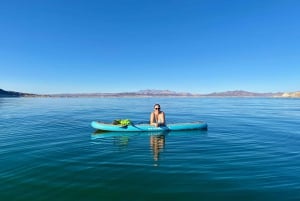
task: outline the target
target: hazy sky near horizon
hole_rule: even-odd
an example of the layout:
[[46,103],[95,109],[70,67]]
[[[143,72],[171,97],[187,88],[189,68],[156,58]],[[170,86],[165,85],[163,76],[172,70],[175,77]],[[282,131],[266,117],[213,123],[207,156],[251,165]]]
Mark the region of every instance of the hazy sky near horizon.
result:
[[300,0],[253,0],[249,1],[237,0],[92,0],[18,0],[2,0],[0,4],[0,89],[34,93],[120,92],[147,89],[167,89],[179,92],[206,93],[233,90],[243,90],[261,92],[296,91],[300,89]]

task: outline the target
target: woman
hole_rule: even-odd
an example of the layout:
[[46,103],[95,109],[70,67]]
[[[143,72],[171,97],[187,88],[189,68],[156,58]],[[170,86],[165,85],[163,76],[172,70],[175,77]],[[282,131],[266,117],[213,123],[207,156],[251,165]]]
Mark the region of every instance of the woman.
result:
[[150,119],[150,125],[156,126],[157,127],[165,125],[165,114],[164,112],[160,110],[160,106],[159,104],[155,104],[154,106],[154,110],[155,111],[151,112]]

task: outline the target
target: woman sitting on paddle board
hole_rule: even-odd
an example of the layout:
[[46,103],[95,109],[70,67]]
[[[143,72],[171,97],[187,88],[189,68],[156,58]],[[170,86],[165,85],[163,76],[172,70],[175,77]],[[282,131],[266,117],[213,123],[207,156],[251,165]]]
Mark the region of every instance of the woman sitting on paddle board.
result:
[[160,110],[160,106],[159,104],[155,104],[154,106],[154,110],[155,111],[151,112],[150,119],[150,125],[156,126],[157,127],[165,125],[165,114],[164,112]]

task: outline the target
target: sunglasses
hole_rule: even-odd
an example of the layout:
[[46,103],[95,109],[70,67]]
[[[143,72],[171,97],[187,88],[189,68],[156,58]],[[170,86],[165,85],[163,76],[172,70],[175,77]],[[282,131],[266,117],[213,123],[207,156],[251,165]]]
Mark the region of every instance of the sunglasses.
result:
[[155,110],[160,110],[160,108],[155,108]]

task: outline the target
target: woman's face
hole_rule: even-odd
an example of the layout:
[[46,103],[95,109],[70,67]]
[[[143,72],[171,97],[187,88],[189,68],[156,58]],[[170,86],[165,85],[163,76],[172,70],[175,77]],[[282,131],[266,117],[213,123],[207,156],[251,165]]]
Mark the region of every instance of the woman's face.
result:
[[154,108],[155,111],[160,111],[160,105],[155,105]]

